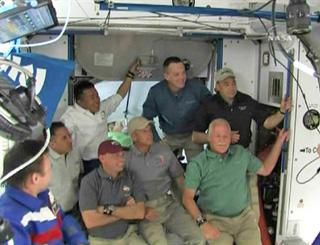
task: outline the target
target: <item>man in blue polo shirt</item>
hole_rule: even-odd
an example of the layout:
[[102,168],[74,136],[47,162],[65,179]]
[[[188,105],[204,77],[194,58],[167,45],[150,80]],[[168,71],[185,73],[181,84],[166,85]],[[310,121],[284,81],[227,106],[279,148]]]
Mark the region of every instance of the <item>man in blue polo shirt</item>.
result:
[[[247,182],[247,172],[250,172],[265,176],[269,175],[275,166],[281,151],[282,144],[287,138],[288,132],[281,130],[273,147],[270,153],[262,163],[261,161],[240,145],[231,145],[231,129],[229,123],[223,119],[214,119],[209,126],[209,138],[210,149],[206,149],[188,164],[185,180],[185,188],[183,198],[183,202],[186,208],[200,227],[201,231],[210,244],[219,245],[231,245],[235,243],[238,245],[257,245],[261,244],[260,233],[256,216],[251,207]],[[197,190],[201,190],[197,205],[194,200],[194,197]]]
[[[146,100],[143,105],[143,116],[152,121],[154,117],[158,117],[161,128],[165,134],[165,138],[163,140],[170,146],[171,150],[180,150],[184,149],[188,161],[194,156],[198,154],[202,151],[202,145],[196,144],[192,142],[191,137],[192,131],[194,127],[196,111],[202,101],[211,95],[210,91],[200,81],[187,79],[186,74],[185,67],[181,59],[177,57],[169,57],[163,62],[164,76],[165,80],[159,82],[150,89]],[[154,130],[155,141],[159,141],[159,137]]]

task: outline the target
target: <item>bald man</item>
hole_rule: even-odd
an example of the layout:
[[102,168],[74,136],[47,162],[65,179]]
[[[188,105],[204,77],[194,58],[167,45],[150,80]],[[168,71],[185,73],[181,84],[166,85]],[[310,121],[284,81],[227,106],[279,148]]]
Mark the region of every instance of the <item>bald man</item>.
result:
[[[203,234],[210,244],[221,245],[231,245],[235,243],[238,245],[257,245],[261,244],[260,234],[257,219],[250,205],[249,192],[247,182],[247,172],[250,172],[265,176],[269,175],[275,166],[278,158],[281,152],[281,147],[283,143],[287,138],[288,133],[283,130],[281,130],[273,147],[266,159],[262,162],[241,145],[231,145],[232,137],[232,133],[229,123],[223,119],[214,119],[209,126],[208,141],[211,148],[205,150],[190,162],[187,168],[185,179],[185,188],[183,198],[183,202],[186,208],[200,227]],[[195,193],[199,188],[200,194],[197,205],[194,200]]]

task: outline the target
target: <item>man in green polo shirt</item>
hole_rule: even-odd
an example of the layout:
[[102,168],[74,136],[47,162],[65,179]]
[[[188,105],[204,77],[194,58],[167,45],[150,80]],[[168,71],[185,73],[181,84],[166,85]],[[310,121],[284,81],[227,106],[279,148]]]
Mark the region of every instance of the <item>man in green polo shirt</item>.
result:
[[[269,155],[263,163],[261,161],[240,145],[231,145],[231,129],[229,123],[223,119],[214,119],[209,126],[208,140],[211,148],[205,150],[188,164],[185,180],[185,188],[183,198],[183,202],[186,208],[200,227],[203,234],[210,244],[219,245],[232,245],[235,241],[237,245],[257,245],[261,244],[260,234],[257,220],[255,215],[250,206],[250,195],[247,183],[247,172],[251,172],[265,176],[269,175],[275,166],[280,153],[283,142],[287,139],[288,133],[283,130],[281,130],[273,147]],[[201,190],[197,205],[193,198],[197,190]]]

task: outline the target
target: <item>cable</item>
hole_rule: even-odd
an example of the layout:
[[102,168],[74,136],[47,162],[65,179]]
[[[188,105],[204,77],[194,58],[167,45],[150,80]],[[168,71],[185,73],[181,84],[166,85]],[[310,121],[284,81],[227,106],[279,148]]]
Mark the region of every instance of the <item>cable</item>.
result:
[[109,9],[108,13],[102,26],[102,28],[108,28],[109,26],[111,14],[111,9]]
[[235,29],[219,27],[210,25],[208,24],[202,23],[198,21],[195,21],[183,18],[176,16],[166,14],[157,12],[153,12],[151,13],[156,14],[160,17],[167,17],[179,20],[183,22],[193,23],[194,24],[201,25],[208,28],[215,30],[226,31],[230,31],[235,32],[239,34],[243,34],[243,30],[239,28],[233,28]]
[[131,96],[131,92],[132,84],[130,84],[130,86],[128,90],[128,96],[127,94],[128,98],[127,96],[126,107],[124,112],[124,116],[126,120],[128,119],[128,115],[129,111],[128,111],[130,96]]
[[250,10],[252,9],[245,9],[239,10],[242,12],[248,14],[257,12],[264,8],[272,2],[274,1],[272,0],[270,0],[264,4],[256,9]]
[[[277,30],[275,24],[275,10],[276,0],[273,0],[272,5],[272,27],[273,29],[274,37],[277,37]],[[283,47],[281,43],[280,42],[276,42],[282,53],[289,61],[293,62],[292,58],[291,57],[286,51]]]
[[[298,87],[300,92],[301,92],[303,100],[308,111],[310,110],[306,97],[306,96],[299,82],[290,69],[289,69],[278,59],[275,56],[274,50],[272,50],[271,46],[273,42],[269,39],[269,51],[271,55],[281,66],[287,70],[296,83]],[[267,33],[269,33],[269,32],[266,27],[264,23],[263,25]],[[317,127],[316,129],[320,135],[320,131]],[[260,19],[260,20],[262,23],[264,22]]]
[[69,2],[68,7],[66,20],[62,30],[61,31],[59,35],[55,38],[51,40],[43,42],[31,44],[24,44],[12,45],[15,47],[19,48],[23,48],[36,47],[50,44],[55,42],[59,40],[63,35],[64,34],[69,21],[71,10],[71,1],[73,0],[69,0]]
[[320,168],[318,168],[315,174],[314,174],[308,179],[304,181],[300,181],[299,178],[299,176],[304,169],[311,164],[320,158],[320,156],[318,156],[303,166],[297,174],[296,177],[296,182],[300,184],[305,184],[309,182],[318,174],[319,174],[320,170]]
[[50,131],[48,127],[46,130],[46,134],[47,136],[43,146],[38,153],[29,160],[22,164],[18,167],[14,169],[8,173],[0,179],[0,184],[2,183],[11,177],[15,174],[20,171],[26,167],[31,164],[40,157],[47,148],[49,144],[50,140]]

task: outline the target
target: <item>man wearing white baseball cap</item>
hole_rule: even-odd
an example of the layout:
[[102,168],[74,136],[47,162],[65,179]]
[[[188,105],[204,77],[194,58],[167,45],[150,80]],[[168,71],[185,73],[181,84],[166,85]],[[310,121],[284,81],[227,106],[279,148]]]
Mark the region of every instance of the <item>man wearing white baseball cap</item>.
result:
[[201,104],[197,112],[195,125],[192,136],[194,142],[203,144],[208,143],[208,138],[206,132],[211,121],[218,118],[225,118],[229,123],[232,130],[232,143],[237,143],[247,148],[251,142],[251,121],[254,120],[259,126],[263,126],[267,129],[273,129],[282,121],[286,110],[290,110],[291,104],[291,98],[286,98],[282,99],[279,111],[271,115],[260,105],[260,103],[248,95],[237,90],[236,76],[233,70],[227,67],[224,67],[217,72],[215,76],[216,84],[215,89],[217,93],[206,100]]
[[134,144],[132,146],[126,157],[126,166],[129,171],[134,173],[141,184],[145,194],[146,200],[145,204],[146,208],[146,212],[145,219],[140,222],[140,232],[149,244],[154,244],[164,245],[169,244],[167,238],[166,230],[173,234],[178,236],[182,240],[181,244],[205,244],[205,240],[196,224],[187,213],[175,196],[172,190],[172,185],[175,180],[182,191],[184,184],[184,171],[167,144],[153,143],[153,135],[151,125],[152,121],[140,116],[131,119],[128,124],[128,132],[131,136]]

